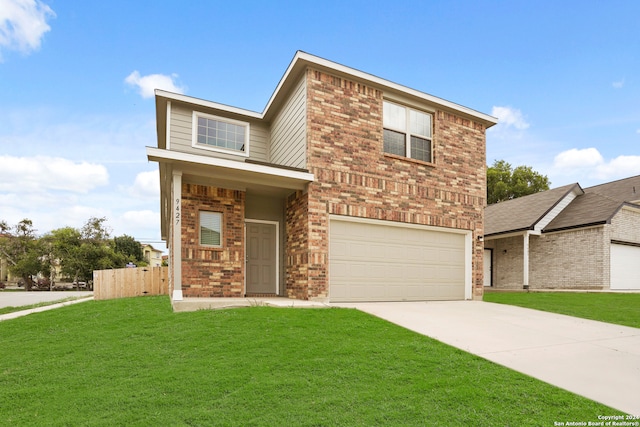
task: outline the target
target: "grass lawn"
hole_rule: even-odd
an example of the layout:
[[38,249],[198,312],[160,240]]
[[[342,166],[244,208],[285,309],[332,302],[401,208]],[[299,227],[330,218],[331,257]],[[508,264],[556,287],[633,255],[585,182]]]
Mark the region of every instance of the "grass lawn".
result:
[[0,323],[0,425],[166,426],[255,425],[277,426],[372,425],[485,426],[553,426],[555,421],[597,421],[597,416],[619,412],[353,309],[301,309],[258,307],[173,314],[168,297],[144,297],[127,299],[85,302]]
[[493,292],[484,294],[484,301],[513,305],[545,311],[563,314],[611,323],[640,328],[640,294],[604,293],[534,292],[527,293],[523,292],[513,293],[498,293]]

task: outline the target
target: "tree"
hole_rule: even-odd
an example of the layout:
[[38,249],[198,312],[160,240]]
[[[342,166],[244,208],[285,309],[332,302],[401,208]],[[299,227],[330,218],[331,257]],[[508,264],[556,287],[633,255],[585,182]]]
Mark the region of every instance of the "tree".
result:
[[115,252],[121,254],[125,257],[127,262],[131,262],[140,265],[144,262],[143,256],[144,257],[141,244],[132,237],[127,235],[123,235],[114,238]]
[[47,261],[47,252],[45,247],[36,236],[36,232],[30,219],[24,219],[11,228],[5,221],[0,221],[0,233],[3,237],[0,241],[0,253],[8,262],[10,271],[21,278],[27,291],[35,284],[33,278],[40,274],[44,275],[48,277],[50,273],[50,265]]
[[537,172],[528,166],[519,166],[513,169],[511,165],[503,160],[495,160],[493,166],[487,167],[487,204],[492,204],[539,192],[548,190],[550,183],[548,177]]
[[110,233],[105,224],[106,218],[91,217],[80,230],[69,227],[54,230],[46,236],[53,248],[53,252],[60,265],[63,275],[72,278],[75,283],[82,281],[91,283],[94,270],[122,267],[126,264],[124,255],[116,253],[114,241],[109,238]]

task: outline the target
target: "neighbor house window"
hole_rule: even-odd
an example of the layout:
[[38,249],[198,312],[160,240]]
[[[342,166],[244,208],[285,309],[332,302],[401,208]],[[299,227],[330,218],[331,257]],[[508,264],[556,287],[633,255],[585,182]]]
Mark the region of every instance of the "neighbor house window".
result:
[[222,222],[222,213],[215,212],[200,211],[200,244],[207,246],[214,246],[221,247]]
[[194,113],[194,145],[203,148],[237,154],[248,155],[249,135],[249,123],[234,120],[200,113]]
[[384,152],[432,163],[432,115],[421,111],[416,110],[386,101],[383,101],[383,110],[384,144]]

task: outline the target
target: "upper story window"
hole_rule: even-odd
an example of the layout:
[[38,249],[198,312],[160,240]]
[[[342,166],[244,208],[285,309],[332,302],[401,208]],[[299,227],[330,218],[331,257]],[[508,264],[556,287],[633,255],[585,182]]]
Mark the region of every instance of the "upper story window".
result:
[[424,112],[386,101],[383,101],[383,110],[384,144],[384,152],[427,162],[433,162],[432,149],[432,115]]
[[249,123],[234,120],[206,114],[194,112],[194,133],[193,145],[202,148],[229,153],[248,156],[249,140]]

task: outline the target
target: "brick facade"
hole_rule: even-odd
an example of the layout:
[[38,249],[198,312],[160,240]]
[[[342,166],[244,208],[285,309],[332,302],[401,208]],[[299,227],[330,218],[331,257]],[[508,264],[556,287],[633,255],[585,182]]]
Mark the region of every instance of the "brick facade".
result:
[[612,218],[611,225],[611,239],[626,242],[640,244],[640,227],[637,225],[640,224],[640,212],[634,209],[623,208]]
[[[473,231],[473,296],[480,299],[483,291],[483,244],[475,237],[483,235],[483,208],[486,193],[485,180],[485,125],[440,110],[434,111],[434,164],[383,154],[382,109],[383,93],[378,89],[312,69],[307,69],[307,166],[317,179],[309,187],[307,194],[290,198],[287,210],[287,230],[308,234],[307,240],[294,247],[287,244],[287,286],[289,295],[305,298],[322,299],[328,297],[328,231],[330,214],[342,215],[468,230]],[[308,216],[297,212],[304,200],[307,205]],[[305,277],[308,285],[306,292],[302,289]],[[287,236],[287,242],[295,240],[294,236]]]
[[[584,289],[598,290],[609,287],[610,267],[609,259],[610,241],[610,225],[600,226],[539,235],[532,235],[529,239],[529,289]],[[523,236],[515,236],[486,242],[486,248],[493,248],[493,287],[497,289],[523,289]]]
[[[240,191],[186,183],[182,183],[181,215],[182,249],[182,288],[184,297],[242,297],[244,293],[244,219],[245,193]],[[221,248],[201,246],[199,242],[199,211],[221,212],[223,217],[222,234],[222,243]]]

